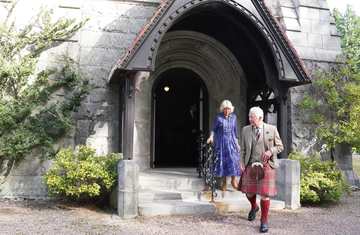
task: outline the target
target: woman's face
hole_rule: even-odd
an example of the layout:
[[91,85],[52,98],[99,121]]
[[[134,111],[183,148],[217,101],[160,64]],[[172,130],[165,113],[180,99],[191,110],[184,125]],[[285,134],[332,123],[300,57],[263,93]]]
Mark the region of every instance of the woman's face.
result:
[[225,116],[228,116],[230,113],[231,109],[229,107],[225,107],[224,109],[223,107],[223,112]]

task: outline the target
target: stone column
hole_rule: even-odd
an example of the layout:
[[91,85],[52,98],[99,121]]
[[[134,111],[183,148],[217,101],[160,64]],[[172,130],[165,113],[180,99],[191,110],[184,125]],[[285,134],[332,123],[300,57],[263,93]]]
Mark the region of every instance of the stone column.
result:
[[285,201],[285,208],[287,209],[296,210],[301,206],[300,201],[300,162],[296,160],[284,159],[279,159],[279,166],[276,170],[276,189],[277,193],[276,198]]
[[118,164],[118,201],[117,205],[118,211],[118,215],[122,218],[133,218],[138,215],[139,195],[139,166],[135,161],[131,160],[120,160]]

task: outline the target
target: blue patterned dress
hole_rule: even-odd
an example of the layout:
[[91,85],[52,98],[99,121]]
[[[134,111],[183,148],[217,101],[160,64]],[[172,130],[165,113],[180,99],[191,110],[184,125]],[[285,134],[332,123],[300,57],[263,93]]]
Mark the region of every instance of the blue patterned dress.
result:
[[214,146],[218,153],[218,162],[216,166],[216,171],[215,176],[223,177],[230,176],[238,176],[242,173],[238,167],[239,156],[240,158],[237,140],[238,136],[237,129],[237,119],[235,114],[230,113],[228,118],[226,119],[224,114],[222,113],[216,116],[210,135],[214,135],[216,132],[216,136]]

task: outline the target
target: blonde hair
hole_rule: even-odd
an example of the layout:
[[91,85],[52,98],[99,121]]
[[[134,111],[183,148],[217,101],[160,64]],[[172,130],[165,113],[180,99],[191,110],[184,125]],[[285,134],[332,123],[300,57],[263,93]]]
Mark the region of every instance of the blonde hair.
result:
[[230,108],[230,112],[233,113],[234,109],[235,108],[229,100],[225,100],[221,103],[220,108],[220,112],[222,113],[224,108],[228,107]]

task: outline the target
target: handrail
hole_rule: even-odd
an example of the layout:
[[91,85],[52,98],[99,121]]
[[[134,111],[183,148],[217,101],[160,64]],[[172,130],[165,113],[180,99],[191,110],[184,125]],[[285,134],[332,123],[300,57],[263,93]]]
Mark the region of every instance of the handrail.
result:
[[199,159],[198,157],[199,167],[196,169],[199,174],[198,178],[202,178],[203,175],[205,178],[205,187],[204,191],[212,191],[212,201],[210,202],[214,202],[214,197],[218,196],[217,195],[217,191],[215,189],[215,182],[216,184],[215,175],[216,171],[215,167],[218,161],[218,157],[217,156],[218,154],[214,147],[211,143],[207,144],[205,139],[206,139],[204,134],[201,130],[199,134],[198,140],[199,148],[198,146],[199,154]]

